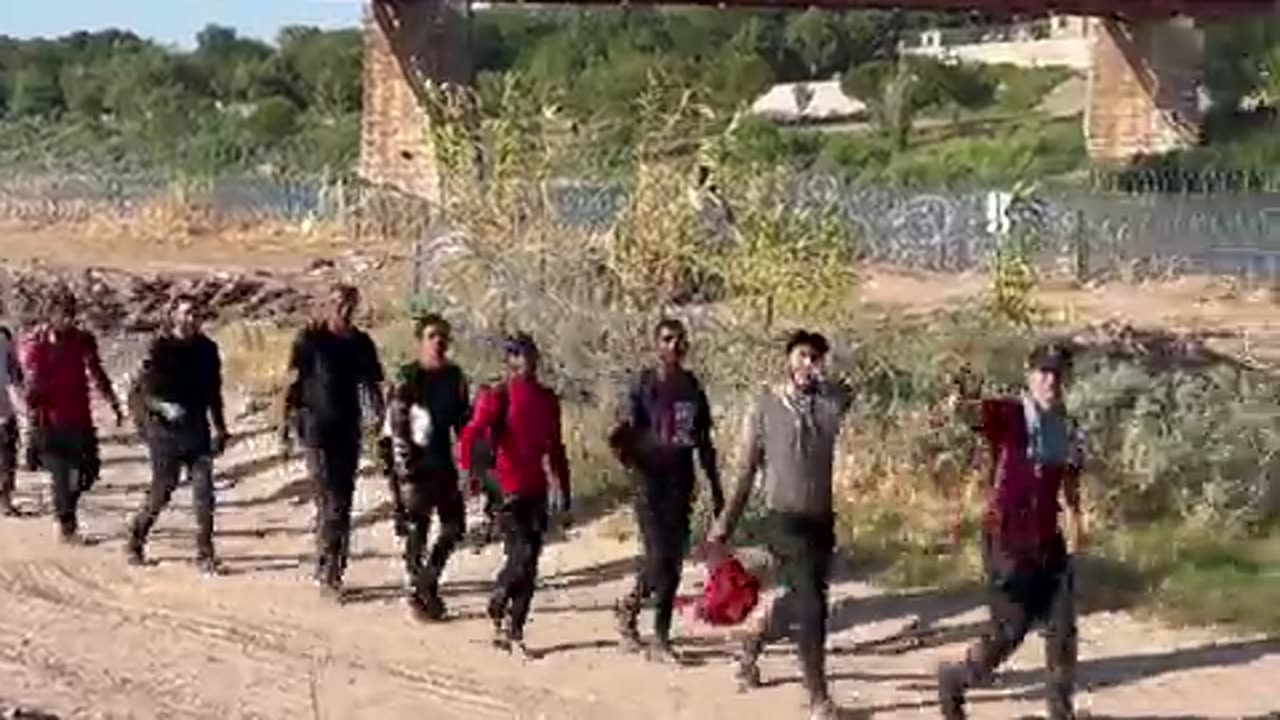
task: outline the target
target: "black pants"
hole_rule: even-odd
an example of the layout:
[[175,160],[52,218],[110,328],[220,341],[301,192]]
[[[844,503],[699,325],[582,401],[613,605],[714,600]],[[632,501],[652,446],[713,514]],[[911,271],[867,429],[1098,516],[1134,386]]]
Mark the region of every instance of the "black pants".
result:
[[214,558],[213,542],[215,502],[212,458],[209,454],[192,455],[175,452],[170,448],[154,445],[150,449],[152,479],[145,498],[131,525],[131,541],[139,548],[145,544],[147,537],[160,513],[168,504],[179,483],[184,469],[188,474],[192,487],[194,511],[197,523],[197,555],[201,558]]
[[827,698],[827,683],[825,665],[825,649],[827,629],[829,573],[835,544],[833,515],[815,516],[774,512],[768,518],[768,547],[777,571],[782,593],[769,609],[763,633],[748,641],[748,654],[753,659],[761,653],[765,644],[785,636],[793,625],[798,627],[797,644],[802,667],[804,685],[813,701]]
[[359,441],[349,442],[332,442],[320,447],[307,447],[303,452],[313,488],[313,499],[316,510],[316,577],[332,587],[340,585],[347,566],[352,507],[355,485],[355,478],[360,456]]
[[644,601],[652,598],[655,603],[654,629],[656,638],[662,642],[669,640],[675,599],[678,591],[690,527],[693,480],[691,476],[679,478],[646,479],[635,501],[634,508],[642,540],[643,554],[632,591],[622,601],[623,610],[632,625]]
[[490,600],[490,615],[497,618],[507,615],[509,636],[515,640],[522,640],[537,580],[538,566],[547,527],[547,502],[545,497],[512,497],[506,499],[498,514],[498,520],[504,539],[505,562],[498,576],[495,590]]
[[1077,624],[1074,597],[1074,574],[1064,541],[1059,537],[1042,563],[1010,563],[994,552],[988,541],[983,548],[987,556],[990,623],[986,632],[968,651],[965,665],[967,686],[985,686],[993,680],[995,670],[1013,654],[1036,625],[1043,625],[1045,632],[1045,653],[1048,670],[1048,706],[1050,719],[1071,717],[1078,647]]
[[[440,473],[424,473],[411,479],[404,485],[406,514],[408,522],[405,550],[406,571],[416,591],[420,596],[433,595],[437,592],[439,579],[449,558],[466,532],[466,508],[456,473],[444,472]],[[433,514],[439,518],[440,530],[424,566],[423,561]]]
[[77,509],[80,497],[96,483],[100,470],[100,462],[98,441],[95,429],[91,427],[70,429],[58,428],[46,428],[42,434],[44,449],[43,465],[50,470],[55,517],[64,536],[73,535],[78,529]]
[[28,472],[37,472],[43,470],[44,434],[37,417],[34,413],[29,413],[25,419],[25,430],[24,463]]
[[[0,504],[7,504],[11,502],[13,492],[15,487],[18,464],[18,425],[15,417],[0,422]],[[0,387],[0,393],[6,390]]]

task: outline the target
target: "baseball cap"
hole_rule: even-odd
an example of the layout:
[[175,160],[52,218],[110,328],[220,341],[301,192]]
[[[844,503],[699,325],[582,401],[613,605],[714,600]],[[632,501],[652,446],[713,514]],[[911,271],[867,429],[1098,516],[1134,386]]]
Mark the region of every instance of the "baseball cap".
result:
[[1056,342],[1041,344],[1032,349],[1027,358],[1027,369],[1057,372],[1070,371],[1072,364],[1072,354],[1070,349]]
[[534,356],[540,354],[535,341],[528,333],[520,332],[508,336],[505,340],[503,345],[505,353],[509,356]]

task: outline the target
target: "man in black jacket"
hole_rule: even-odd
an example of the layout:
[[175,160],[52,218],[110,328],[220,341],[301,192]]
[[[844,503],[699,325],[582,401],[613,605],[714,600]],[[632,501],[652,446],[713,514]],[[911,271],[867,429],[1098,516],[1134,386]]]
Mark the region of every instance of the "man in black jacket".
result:
[[137,379],[131,410],[149,448],[153,479],[141,508],[132,520],[126,550],[130,564],[143,565],[146,539],[159,514],[169,501],[185,468],[191,481],[197,524],[197,563],[203,572],[216,575],[218,567],[213,545],[214,515],[213,458],[224,451],[228,438],[223,406],[220,353],[217,344],[202,332],[196,299],[181,295],[172,302],[170,326],[152,341]]
[[657,364],[638,373],[629,383],[619,404],[619,416],[609,438],[617,458],[633,473],[636,486],[635,511],[643,542],[643,560],[632,591],[617,603],[616,614],[624,651],[634,651],[640,648],[637,620],[642,603],[651,596],[656,596],[655,639],[650,658],[665,662],[677,661],[669,642],[673,608],[690,530],[690,517],[695,487],[694,452],[709,483],[714,513],[719,514],[724,502],[712,433],[712,420],[708,400],[697,378],[682,366],[689,346],[684,325],[675,319],[663,319],[654,330]]
[[317,563],[315,576],[325,593],[338,599],[347,563],[351,513],[356,477],[361,451],[362,405],[367,407],[372,417],[382,418],[384,410],[381,387],[384,377],[376,347],[370,337],[352,322],[360,300],[357,288],[342,283],[331,290],[326,317],[303,328],[293,343],[288,368],[291,376],[284,406],[284,418],[280,428],[282,447],[287,457],[291,446],[291,425],[297,429],[312,482],[317,514]]
[[[453,455],[454,442],[470,416],[467,375],[447,357],[451,336],[451,325],[442,317],[431,313],[417,321],[418,359],[403,366],[389,398],[388,408],[394,473],[403,505],[406,523],[405,562],[413,592],[409,601],[416,615],[434,621],[444,618],[446,609],[439,593],[439,579],[452,552],[465,533],[466,508]],[[425,565],[423,559],[433,513],[439,517],[440,529]]]

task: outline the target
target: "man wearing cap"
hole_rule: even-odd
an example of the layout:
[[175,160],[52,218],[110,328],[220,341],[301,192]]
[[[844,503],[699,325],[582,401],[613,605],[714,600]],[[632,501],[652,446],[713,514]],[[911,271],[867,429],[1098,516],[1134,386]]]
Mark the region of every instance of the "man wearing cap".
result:
[[109,403],[119,426],[124,421],[120,404],[101,361],[96,337],[76,325],[77,303],[70,290],[63,288],[49,302],[51,325],[38,336],[31,349],[28,400],[40,431],[43,453],[43,465],[50,471],[55,514],[61,539],[70,545],[83,542],[78,530],[77,506],[81,495],[90,489],[99,477],[100,465],[98,439],[91,411],[89,389],[90,379],[98,391]]
[[608,437],[618,459],[634,474],[636,486],[635,512],[643,544],[643,559],[633,588],[620,600],[615,609],[623,650],[634,651],[641,647],[636,621],[644,600],[655,595],[655,640],[649,654],[652,659],[668,662],[677,660],[670,643],[671,620],[690,528],[690,514],[695,492],[694,452],[710,487],[713,514],[718,516],[724,505],[712,432],[710,405],[698,379],[682,365],[689,349],[685,326],[676,319],[664,319],[654,329],[657,363],[639,372],[628,382],[618,408],[618,418]]
[[825,668],[828,576],[835,545],[832,479],[836,441],[851,403],[851,391],[843,384],[827,380],[823,370],[830,343],[821,334],[800,330],[791,335],[786,344],[786,376],[783,382],[761,392],[746,415],[739,444],[740,468],[737,482],[725,509],[709,532],[708,541],[721,544],[730,538],[747,505],[757,473],[762,474],[769,550],[780,576],[783,594],[763,603],[756,624],[744,642],[737,669],[738,681],[744,689],[760,686],[758,661],[766,643],[778,639],[793,623],[799,626],[798,647],[813,720],[834,720],[838,711],[830,698]]
[[[503,498],[497,519],[504,538],[505,561],[488,604],[488,614],[494,626],[496,646],[525,653],[524,630],[536,584],[538,565],[548,521],[549,480],[544,465],[545,460],[558,485],[559,512],[568,513],[570,506],[570,474],[562,436],[560,403],[555,393],[538,380],[539,351],[531,336],[521,333],[508,338],[504,347],[507,360],[507,379],[499,385],[481,391],[476,400],[474,414],[460,435],[458,457],[464,470],[471,471],[476,444],[485,441],[494,453],[494,467]],[[478,492],[478,478],[471,473],[471,493]]]
[[1070,514],[1074,548],[1078,552],[1085,544],[1085,527],[1080,498],[1080,477],[1083,465],[1083,441],[1077,424],[1064,409],[1063,390],[1071,371],[1071,352],[1063,346],[1048,343],[1035,348],[1028,357],[1025,389],[1018,397],[982,399],[972,384],[962,380],[949,401],[959,417],[986,441],[995,465],[983,525],[984,550],[989,586],[990,628],[968,651],[965,662],[943,666],[939,671],[939,695],[944,719],[963,719],[965,690],[989,684],[996,669],[1015,652],[1033,625],[1045,625],[1046,661],[1049,669],[1047,702],[1050,720],[1074,718],[1073,702],[1077,639],[1072,563],[1058,519],[1061,496]]
[[302,444],[316,507],[316,559],[315,577],[325,595],[339,599],[348,558],[351,513],[356,476],[361,454],[362,406],[369,408],[371,417],[383,418],[384,412],[381,384],[385,376],[373,340],[353,323],[360,298],[357,288],[341,283],[332,289],[324,317],[303,329],[293,343],[288,368],[291,376],[284,404],[284,417],[279,430],[283,454],[289,455],[292,439],[290,432],[295,426]]

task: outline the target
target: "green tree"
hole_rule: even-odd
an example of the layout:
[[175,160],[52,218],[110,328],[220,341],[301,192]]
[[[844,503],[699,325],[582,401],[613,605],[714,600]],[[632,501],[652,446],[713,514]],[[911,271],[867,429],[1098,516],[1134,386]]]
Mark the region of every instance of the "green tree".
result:
[[246,120],[246,126],[253,143],[260,145],[280,142],[288,138],[298,128],[299,110],[288,98],[276,96],[259,101],[253,111]]
[[10,101],[13,114],[20,116],[49,117],[55,115],[66,106],[55,68],[47,65],[33,65],[18,70],[14,76],[12,96]]
[[785,32],[786,41],[795,51],[803,62],[807,72],[806,78],[818,78],[829,74],[842,66],[842,41],[836,19],[831,13],[814,8],[810,8],[803,13],[795,16],[788,22]]

